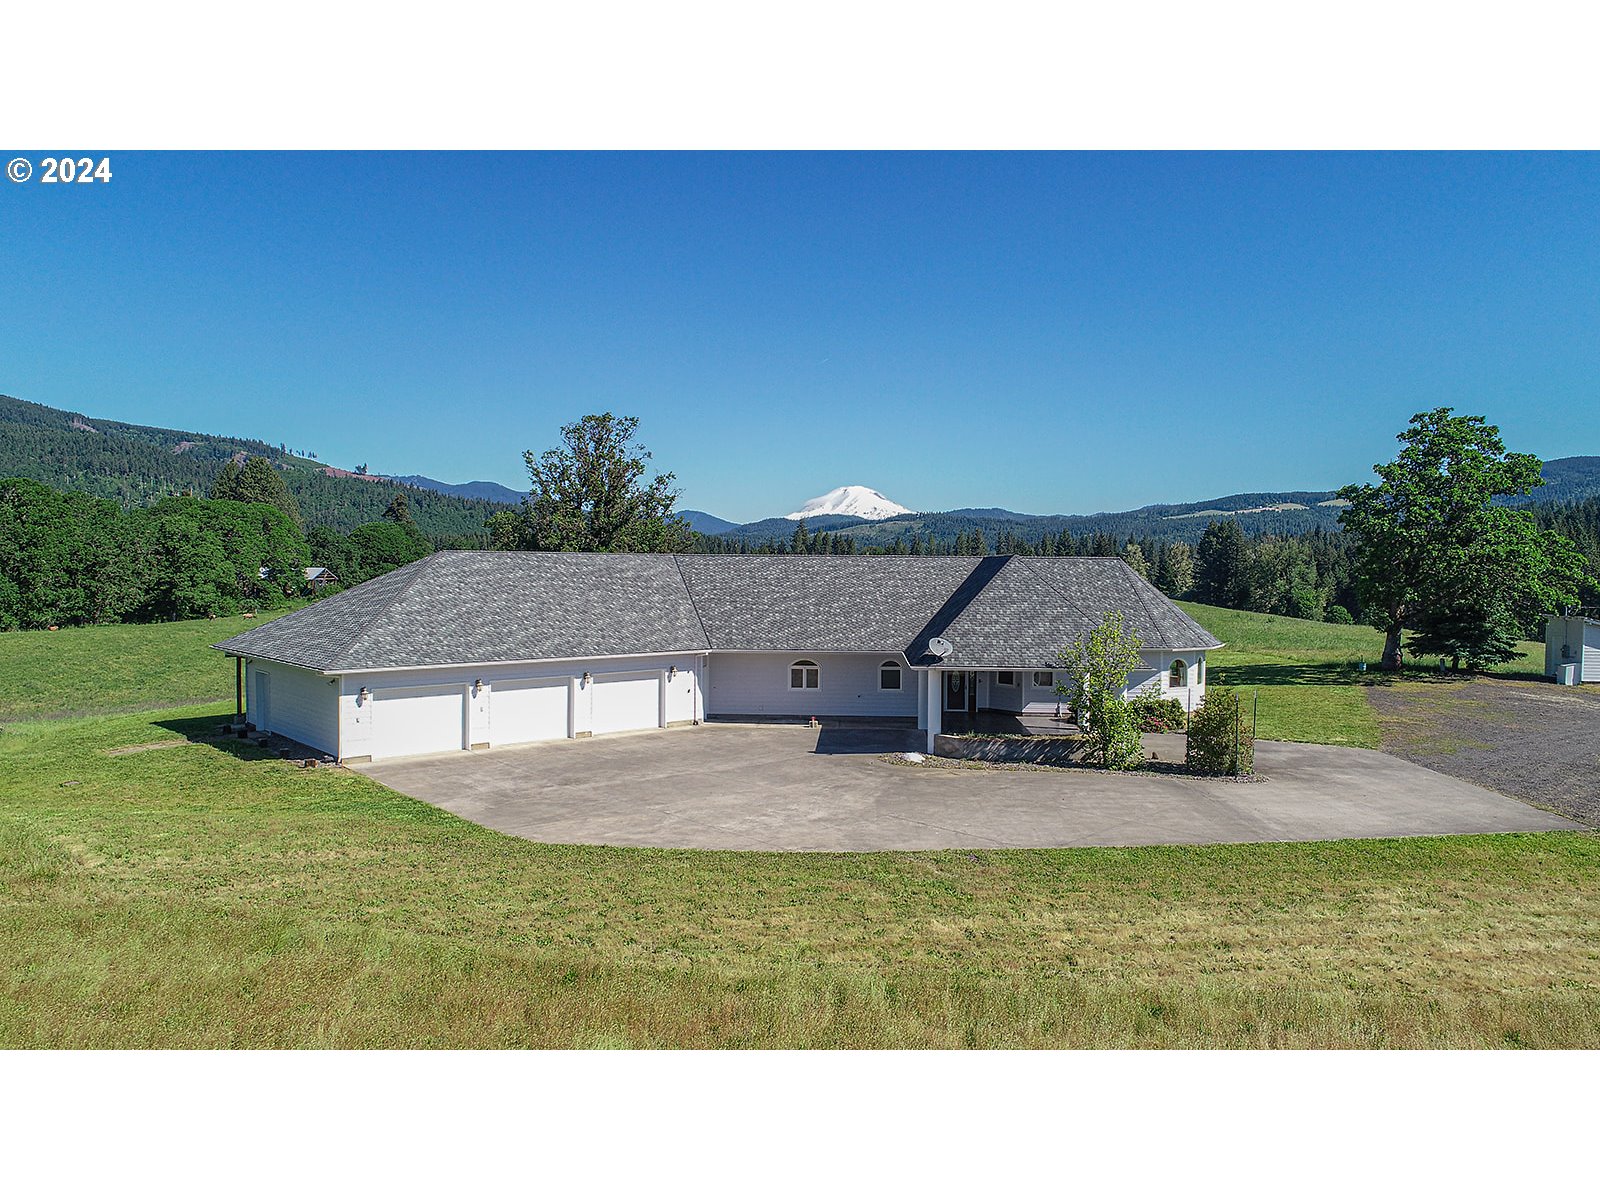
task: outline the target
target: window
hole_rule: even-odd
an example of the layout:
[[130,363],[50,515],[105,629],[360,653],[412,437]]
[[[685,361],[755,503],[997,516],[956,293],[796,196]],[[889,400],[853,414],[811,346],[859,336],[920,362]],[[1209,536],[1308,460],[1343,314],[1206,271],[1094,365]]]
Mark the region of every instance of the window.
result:
[[1171,665],[1169,676],[1169,688],[1181,688],[1187,686],[1187,664],[1181,659],[1174,659]]
[[879,688],[883,691],[898,691],[902,689],[901,670],[898,664],[892,660],[881,663]]
[[1035,671],[1032,677],[1033,683],[1036,687],[1045,688],[1052,688],[1054,685],[1054,680],[1053,673],[1048,671]]
[[1015,686],[1016,683],[1015,672],[1009,671],[1001,671],[996,673],[995,681],[999,685],[1008,686]]
[[798,660],[791,665],[790,672],[790,690],[814,690],[820,687],[819,668],[815,662],[808,660]]

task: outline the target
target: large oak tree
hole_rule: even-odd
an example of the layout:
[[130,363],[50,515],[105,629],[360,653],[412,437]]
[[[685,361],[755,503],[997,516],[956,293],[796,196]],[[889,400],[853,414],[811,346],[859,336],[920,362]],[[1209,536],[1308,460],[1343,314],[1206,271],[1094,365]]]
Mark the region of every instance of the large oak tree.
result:
[[1374,466],[1379,483],[1347,486],[1338,493],[1348,504],[1339,519],[1356,541],[1355,582],[1365,605],[1386,634],[1383,667],[1399,668],[1405,631],[1422,631],[1412,648],[1422,653],[1444,653],[1482,665],[1516,656],[1510,630],[1527,627],[1538,615],[1574,602],[1585,571],[1582,557],[1566,537],[1539,529],[1529,511],[1494,501],[1526,496],[1542,482],[1538,457],[1507,451],[1497,429],[1479,416],[1458,416],[1448,407],[1417,414],[1398,437],[1404,447],[1394,462]]
[[672,488],[673,473],[644,478],[651,453],[634,439],[638,418],[607,413],[589,415],[562,427],[562,445],[537,455],[530,450],[523,453],[531,481],[530,492],[520,507],[493,515],[488,524],[495,549],[630,552],[674,552],[687,547],[691,536],[685,520],[672,514],[680,492]]

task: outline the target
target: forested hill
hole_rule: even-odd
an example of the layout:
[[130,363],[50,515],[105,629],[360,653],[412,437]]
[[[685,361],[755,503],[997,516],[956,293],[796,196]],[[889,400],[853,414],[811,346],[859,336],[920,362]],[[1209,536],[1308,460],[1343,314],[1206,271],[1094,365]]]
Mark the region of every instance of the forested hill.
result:
[[501,506],[482,499],[446,495],[377,478],[335,473],[314,459],[259,440],[129,424],[60,410],[8,396],[0,396],[0,477],[26,477],[64,491],[77,491],[135,506],[187,491],[204,496],[224,464],[238,454],[266,457],[280,471],[308,527],[323,525],[343,533],[381,518],[396,491],[405,491],[411,516],[425,535],[454,541],[482,539],[486,517]]
[[[1244,493],[1184,504],[1156,504],[1129,511],[1073,515],[1032,515],[996,508],[963,509],[946,512],[908,514],[877,521],[831,516],[807,522],[808,531],[841,533],[863,547],[885,547],[933,538],[936,544],[951,542],[962,532],[980,531],[991,546],[1010,539],[1033,543],[1045,533],[1078,537],[1107,535],[1120,544],[1144,540],[1197,542],[1211,521],[1236,520],[1246,535],[1289,537],[1336,530],[1342,502],[1330,491]],[[1545,485],[1517,504],[1533,506],[1574,503],[1600,496],[1600,455],[1550,460],[1544,464]],[[785,542],[790,538],[797,522],[779,517],[716,532],[731,543]]]

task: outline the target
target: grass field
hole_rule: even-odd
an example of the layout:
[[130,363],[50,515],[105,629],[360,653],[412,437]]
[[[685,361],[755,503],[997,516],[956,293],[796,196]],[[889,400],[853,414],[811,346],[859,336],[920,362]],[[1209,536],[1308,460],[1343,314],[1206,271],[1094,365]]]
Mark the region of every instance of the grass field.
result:
[[[1180,606],[1227,646],[1208,655],[1208,683],[1241,688],[1248,706],[1259,693],[1259,738],[1377,747],[1382,739],[1377,716],[1365,694],[1368,687],[1389,686],[1398,677],[1375,670],[1383,652],[1384,634],[1370,626],[1331,624],[1220,608],[1185,602]],[[1527,658],[1506,665],[1496,673],[1514,675],[1542,668],[1543,645],[1526,641],[1520,645]],[[1433,674],[1421,666],[1406,669],[1398,678],[1413,678]],[[1358,669],[1361,662],[1368,663],[1368,671]]]
[[213,700],[234,694],[233,663],[209,646],[282,613],[264,613],[259,619],[238,617],[144,625],[115,625],[47,631],[0,632],[0,723],[18,719],[125,711]]
[[6,731],[0,780],[0,964],[0,1043],[9,1046],[281,1046],[549,1045],[570,1046],[1467,1046],[1600,1045],[1600,841],[1569,835],[1229,847],[857,855],[705,853],[541,846],[494,834],[342,770],[302,770],[231,743],[177,745],[112,756],[105,751],[207,732],[222,709],[37,723]]
[[[341,769],[302,770],[234,741],[206,741],[228,704],[5,725],[0,746],[0,1046],[1600,1046],[1600,838],[1562,834],[1229,847],[849,855],[716,853],[543,846],[492,833]],[[64,631],[22,656],[0,635],[9,698],[55,689],[114,707],[148,704],[159,693],[232,689],[226,660],[200,647],[229,631],[224,621],[146,629],[159,650],[134,649],[152,672],[142,683],[104,687],[108,639],[137,630]],[[1294,629],[1270,628],[1286,644],[1254,650],[1295,659]]]

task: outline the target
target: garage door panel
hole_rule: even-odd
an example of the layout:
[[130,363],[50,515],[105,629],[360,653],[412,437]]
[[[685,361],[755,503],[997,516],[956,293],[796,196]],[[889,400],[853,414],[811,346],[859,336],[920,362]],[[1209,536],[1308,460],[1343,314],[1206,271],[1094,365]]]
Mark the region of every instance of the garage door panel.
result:
[[597,676],[592,685],[592,731],[597,734],[656,728],[660,726],[660,677],[658,673]]
[[557,680],[537,680],[497,682],[492,685],[490,712],[490,742],[494,746],[510,745],[568,737],[569,683],[565,678]]
[[1585,682],[1600,682],[1600,626],[1585,624],[1584,629],[1584,642],[1585,650],[1582,661],[1581,679]]
[[456,687],[417,689],[380,689],[375,693],[372,722],[373,758],[421,754],[464,749],[465,689]]

